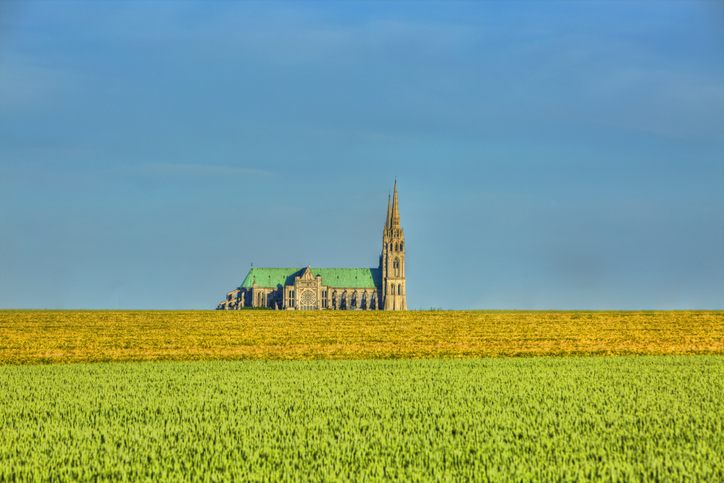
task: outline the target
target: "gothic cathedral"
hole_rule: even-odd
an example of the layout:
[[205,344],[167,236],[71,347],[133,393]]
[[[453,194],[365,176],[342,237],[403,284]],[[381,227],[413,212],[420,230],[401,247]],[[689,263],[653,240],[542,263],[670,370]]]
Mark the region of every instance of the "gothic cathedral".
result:
[[238,288],[227,293],[226,299],[217,305],[218,310],[239,310],[247,308],[262,308],[296,310],[407,310],[405,267],[405,237],[400,221],[398,193],[395,180],[392,199],[388,196],[387,211],[382,240],[382,250],[377,268],[315,268],[311,267],[273,268],[252,267]]

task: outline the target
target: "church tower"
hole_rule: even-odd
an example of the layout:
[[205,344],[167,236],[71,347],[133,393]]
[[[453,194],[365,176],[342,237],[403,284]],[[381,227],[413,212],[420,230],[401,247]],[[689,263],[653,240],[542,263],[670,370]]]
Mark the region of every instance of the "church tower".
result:
[[383,310],[407,310],[406,295],[405,264],[405,247],[404,232],[400,224],[399,205],[397,187],[395,179],[393,195],[391,205],[389,196],[386,222],[383,232],[383,244],[380,265],[382,280],[382,295],[384,302]]

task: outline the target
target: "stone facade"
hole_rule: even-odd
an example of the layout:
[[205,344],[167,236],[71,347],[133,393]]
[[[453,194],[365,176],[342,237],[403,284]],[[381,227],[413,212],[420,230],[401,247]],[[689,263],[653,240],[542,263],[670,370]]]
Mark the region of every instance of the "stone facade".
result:
[[404,231],[401,227],[397,186],[395,181],[392,200],[388,197],[387,213],[382,240],[382,252],[379,259],[379,266],[375,268],[304,268],[265,268],[251,267],[240,287],[227,293],[226,298],[216,306],[220,310],[239,310],[247,308],[265,308],[295,310],[407,310],[405,268],[405,246]]

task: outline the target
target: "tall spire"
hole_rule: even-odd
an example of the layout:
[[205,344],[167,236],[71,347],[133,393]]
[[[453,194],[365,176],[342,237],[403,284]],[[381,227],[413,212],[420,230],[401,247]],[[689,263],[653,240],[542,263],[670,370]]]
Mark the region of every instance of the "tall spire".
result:
[[391,226],[398,227],[400,226],[399,203],[398,199],[397,184],[395,177],[393,196],[392,213]]
[[389,228],[391,224],[392,218],[391,199],[389,193],[388,195],[388,202],[386,220],[385,225],[385,229]]

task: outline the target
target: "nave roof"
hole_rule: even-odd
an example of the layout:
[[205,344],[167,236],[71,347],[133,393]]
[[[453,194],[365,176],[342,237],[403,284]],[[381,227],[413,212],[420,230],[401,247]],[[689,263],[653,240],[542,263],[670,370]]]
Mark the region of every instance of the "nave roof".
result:
[[[370,289],[381,288],[381,274],[379,268],[321,268],[309,267],[315,277],[319,275],[322,279],[322,285],[334,288],[365,288]],[[279,268],[265,267],[252,267],[249,271],[241,284],[240,288],[251,288],[255,281],[257,287],[266,288],[276,288],[281,285],[294,285],[294,277],[302,275],[306,267]]]

